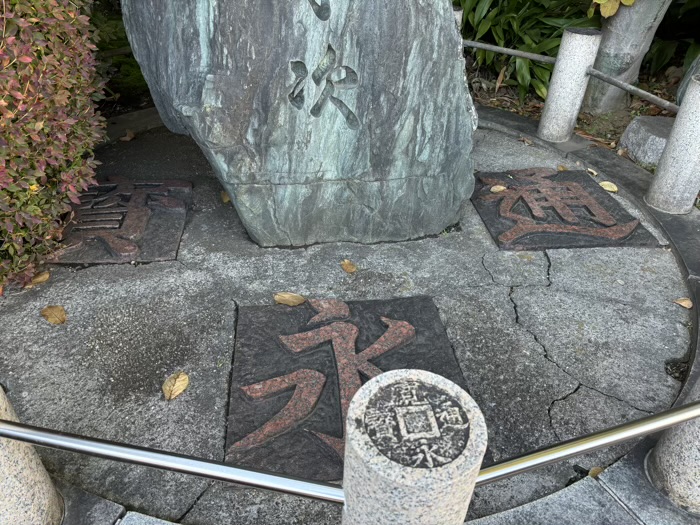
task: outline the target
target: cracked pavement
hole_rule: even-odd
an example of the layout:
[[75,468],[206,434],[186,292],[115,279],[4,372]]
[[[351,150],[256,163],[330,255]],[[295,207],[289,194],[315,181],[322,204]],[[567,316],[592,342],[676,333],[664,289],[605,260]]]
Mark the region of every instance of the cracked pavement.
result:
[[[0,302],[3,323],[0,332],[0,379],[23,422],[30,424],[223,461],[229,384],[237,305],[270,304],[274,292],[291,291],[311,297],[336,297],[349,300],[429,295],[434,297],[470,392],[484,412],[489,429],[488,462],[498,461],[567,439],[625,422],[670,407],[682,386],[665,371],[667,361],[688,358],[690,314],[672,302],[688,293],[672,252],[665,248],[609,248],[500,253],[470,203],[465,206],[459,231],[411,242],[370,245],[339,243],[296,249],[261,249],[248,238],[232,206],[221,201],[219,184],[192,141],[160,129],[100,150],[100,176],[121,175],[136,180],[179,178],[194,182],[194,208],[188,218],[177,261],[134,266],[53,267],[50,282],[30,290],[11,290]],[[339,523],[339,510],[335,506],[177,475],[42,449],[41,453],[53,473],[80,487],[150,515],[191,525],[244,525],[262,522],[320,524]],[[589,468],[609,465],[631,448],[632,442],[478,489],[470,514],[477,518],[516,506],[559,490]],[[572,161],[496,132],[479,130],[474,155],[478,169],[492,171],[537,166],[554,168]],[[193,384],[187,394],[170,404],[163,402],[159,387],[166,376],[179,369],[189,372]],[[47,304],[63,304],[70,319],[65,326],[51,327],[38,314]],[[348,276],[338,264],[347,257],[361,269]]]

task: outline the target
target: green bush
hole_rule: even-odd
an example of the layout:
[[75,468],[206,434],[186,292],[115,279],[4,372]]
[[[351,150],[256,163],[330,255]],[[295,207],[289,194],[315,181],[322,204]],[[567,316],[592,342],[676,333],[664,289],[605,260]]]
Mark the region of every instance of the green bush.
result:
[[[586,13],[589,3],[569,0],[453,0],[454,5],[463,9],[462,33],[466,39],[481,41],[504,47],[550,56],[556,56],[564,29],[571,27],[600,27],[599,16],[589,18]],[[487,66],[498,79],[498,84],[518,86],[521,101],[532,87],[540,97],[545,98],[553,68],[552,64],[536,63],[526,59],[511,57],[482,50],[474,50],[477,66]]]
[[84,13],[91,3],[87,0],[4,0],[1,21],[0,64],[0,289],[10,278],[25,283],[31,278],[37,263],[56,246],[70,211],[70,202],[79,203],[79,193],[94,181],[95,160],[91,151],[101,138],[103,121],[95,112],[93,98],[100,96],[101,88],[95,73],[96,66],[89,19]]

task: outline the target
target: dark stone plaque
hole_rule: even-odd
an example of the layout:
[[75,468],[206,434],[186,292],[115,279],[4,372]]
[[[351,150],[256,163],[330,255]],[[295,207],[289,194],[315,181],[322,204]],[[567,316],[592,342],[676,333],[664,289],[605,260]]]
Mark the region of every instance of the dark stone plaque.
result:
[[[497,173],[478,173],[476,189],[472,200],[486,226],[500,248],[508,250],[538,250],[563,248],[618,246],[654,246],[658,244],[654,237],[609,194],[584,171],[557,171],[541,168]],[[491,191],[496,186],[502,186],[500,193]]]
[[[227,463],[287,474],[308,479],[328,481],[341,480],[344,449],[344,423],[350,401],[362,384],[385,371],[397,369],[420,369],[439,374],[465,388],[465,382],[436,308],[429,296],[381,301],[344,302],[335,300],[311,300],[299,307],[267,306],[240,308],[234,359],[227,448]],[[404,421],[417,421],[407,414]],[[463,423],[467,423],[465,413],[460,413]],[[457,422],[457,413],[450,421]]]
[[456,398],[439,388],[419,381],[403,381],[382,389],[370,399],[363,419],[366,432],[379,451],[389,459],[404,466],[418,468],[436,468],[452,463],[464,450],[469,440],[469,423],[468,416]]
[[89,188],[80,198],[80,203],[73,207],[74,217],[64,231],[64,248],[55,254],[53,262],[75,264],[150,262],[172,260],[176,258],[192,193],[191,183],[183,181],[154,181],[142,182],[111,180]]

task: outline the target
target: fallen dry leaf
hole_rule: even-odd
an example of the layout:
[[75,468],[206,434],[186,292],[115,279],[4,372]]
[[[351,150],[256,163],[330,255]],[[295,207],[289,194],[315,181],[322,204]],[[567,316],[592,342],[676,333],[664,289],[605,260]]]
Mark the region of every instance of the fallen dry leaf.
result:
[[526,137],[522,137],[518,140],[529,146],[531,146],[534,144],[533,141]]
[[189,376],[184,372],[176,372],[167,378],[162,387],[163,392],[166,400],[170,401],[178,397],[188,388],[190,383]]
[[30,289],[39,284],[44,283],[48,281],[50,277],[50,273],[45,271],[38,274],[34,276],[29,284],[24,287]]
[[617,154],[620,156],[627,158],[629,158],[628,152],[627,149],[621,148],[620,147],[617,151]]
[[604,471],[604,469],[600,467],[594,467],[592,468],[591,468],[588,474],[591,478],[596,478],[601,475]]
[[56,325],[60,325],[65,323],[67,319],[66,311],[63,306],[51,305],[47,306],[41,310],[41,315],[50,323]]
[[588,168],[587,171],[591,176],[596,177],[598,176],[598,172],[591,168]]
[[221,199],[224,204],[231,202],[231,199],[229,195],[226,191],[222,191],[221,194]]
[[567,170],[566,166],[562,165],[559,165],[557,168],[558,171],[560,172],[567,171]]
[[613,183],[608,181],[604,181],[599,183],[602,188],[607,191],[611,193],[618,193],[618,187]]
[[120,141],[127,142],[133,140],[136,136],[134,131],[129,129],[127,129],[125,135],[119,138]]
[[507,190],[507,187],[500,185],[496,185],[490,188],[491,193],[500,193]]
[[305,303],[306,299],[302,296],[297,294],[286,292],[274,294],[274,299],[276,303],[292,307],[298,306]]
[[687,309],[692,309],[694,305],[693,304],[692,300],[689,298],[681,298],[676,300],[675,299],[674,303]]
[[358,270],[357,266],[351,261],[347,259],[345,259],[340,263],[342,268],[345,272],[349,274],[353,274],[357,272]]

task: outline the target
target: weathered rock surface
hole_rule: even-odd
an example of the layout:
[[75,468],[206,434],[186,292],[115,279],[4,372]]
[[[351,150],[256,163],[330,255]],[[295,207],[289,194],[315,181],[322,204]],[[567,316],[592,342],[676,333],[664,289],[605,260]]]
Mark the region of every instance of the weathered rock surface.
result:
[[370,242],[410,239],[437,233],[457,221],[460,207],[473,191],[471,152],[476,117],[465,79],[461,40],[456,29],[450,1],[412,0],[407,2],[332,0],[204,2],[193,0],[123,0],[123,12],[130,41],[166,125],[173,131],[191,135],[199,144],[229,193],[250,236],[261,245],[302,245],[340,240]]
[[676,118],[655,116],[639,116],[634,119],[625,130],[620,142],[622,148],[626,149],[631,159],[646,168],[656,167],[662,155]]

